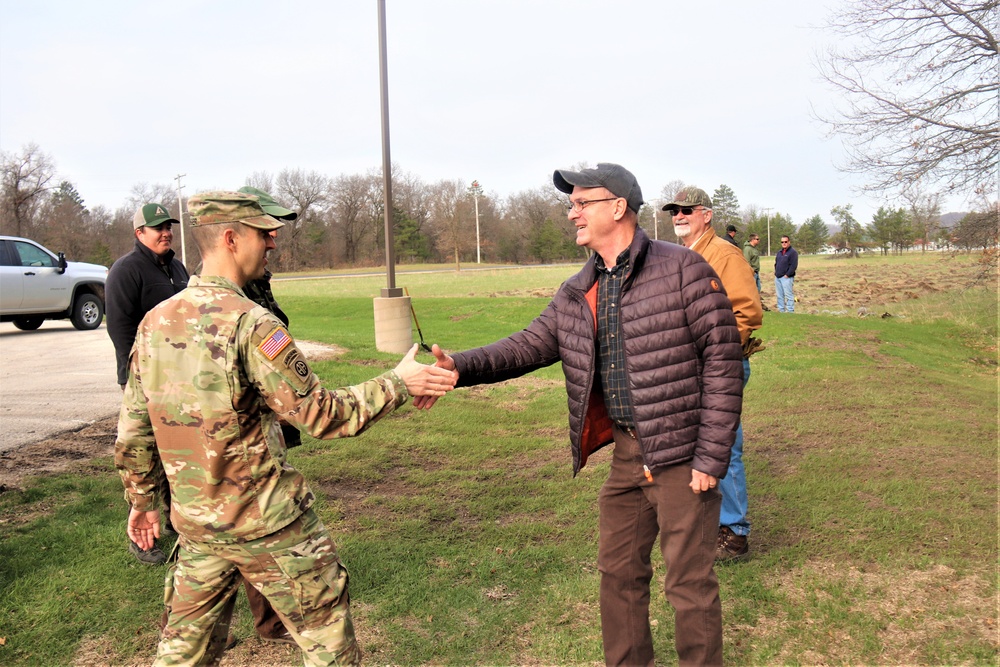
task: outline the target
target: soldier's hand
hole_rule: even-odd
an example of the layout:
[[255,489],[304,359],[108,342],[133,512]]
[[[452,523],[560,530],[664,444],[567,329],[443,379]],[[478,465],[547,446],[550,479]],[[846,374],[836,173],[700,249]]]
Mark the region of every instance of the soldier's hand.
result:
[[[432,344],[432,352],[437,360],[435,366],[441,368],[452,371],[456,369],[454,361],[449,355],[445,354],[437,344]],[[437,396],[419,396],[414,399],[413,405],[416,409],[430,409],[437,401]],[[456,372],[455,378],[457,382],[458,376]]]
[[417,397],[422,396],[439,397],[453,389],[458,378],[458,374],[454,370],[454,363],[451,370],[443,367],[426,365],[416,361],[415,356],[419,346],[415,344],[394,370],[403,381],[411,395]]
[[154,540],[160,537],[160,523],[158,510],[148,511],[139,511],[133,508],[130,511],[127,526],[128,537],[143,550],[150,550],[154,545]]

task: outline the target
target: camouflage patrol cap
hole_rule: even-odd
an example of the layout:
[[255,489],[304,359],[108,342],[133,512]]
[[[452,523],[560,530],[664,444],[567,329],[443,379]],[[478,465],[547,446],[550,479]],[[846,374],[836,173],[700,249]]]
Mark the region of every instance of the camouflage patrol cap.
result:
[[275,230],[284,226],[284,222],[278,220],[265,213],[257,196],[245,193],[224,191],[211,191],[194,195],[188,199],[188,209],[192,227],[237,222],[252,227],[264,230]]
[[688,186],[679,191],[675,196],[673,201],[669,202],[662,207],[661,210],[674,212],[681,207],[689,207],[702,206],[708,209],[712,209],[712,202],[710,197],[705,191],[693,186]]
[[626,199],[628,208],[637,213],[644,203],[641,190],[634,175],[629,171],[620,165],[611,163],[599,163],[596,168],[589,168],[576,172],[565,170],[556,170],[553,175],[553,181],[556,188],[567,194],[572,194],[574,186],[585,188],[603,187],[618,197]]
[[239,188],[238,192],[257,196],[261,206],[266,213],[277,219],[291,221],[297,218],[296,212],[278,205],[274,199],[267,193],[259,189],[248,186]]
[[177,220],[171,217],[165,206],[157,203],[150,203],[143,206],[137,210],[134,216],[134,229],[137,230],[143,227],[155,227],[167,223],[176,224],[180,224]]

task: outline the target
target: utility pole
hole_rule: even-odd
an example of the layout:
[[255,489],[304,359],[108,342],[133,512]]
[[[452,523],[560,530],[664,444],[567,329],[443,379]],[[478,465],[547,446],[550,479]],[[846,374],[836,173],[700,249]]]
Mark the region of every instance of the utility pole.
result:
[[770,231],[770,227],[769,212],[773,208],[762,208],[765,214],[765,218],[767,225],[767,249],[766,255],[770,257],[771,242]]
[[385,0],[377,0],[380,94],[382,141],[382,154],[386,268],[387,286],[381,290],[381,296],[374,299],[374,316],[376,349],[383,352],[406,353],[412,344],[411,298],[395,283],[395,259],[393,225],[393,203],[390,147],[386,28]]
[[186,257],[186,251],[184,231],[184,212],[183,199],[181,191],[183,187],[180,182],[181,178],[186,177],[186,174],[179,174],[174,177],[177,183],[178,209],[178,219],[180,223],[181,262],[187,270]]
[[476,239],[477,249],[477,264],[481,263],[480,246],[480,230],[479,219],[478,198],[482,192],[482,188],[477,179],[472,182],[470,190],[474,196],[475,206]]

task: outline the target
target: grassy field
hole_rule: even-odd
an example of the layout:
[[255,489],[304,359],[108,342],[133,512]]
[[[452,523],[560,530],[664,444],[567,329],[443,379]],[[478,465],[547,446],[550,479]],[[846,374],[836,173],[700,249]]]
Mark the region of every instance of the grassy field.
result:
[[[754,356],[743,421],[753,529],[750,561],[718,568],[723,598],[726,662],[738,665],[997,665],[998,657],[997,277],[975,284],[976,256],[913,255],[852,260],[805,256],[796,283],[799,313],[765,313],[765,351]],[[428,413],[404,408],[358,439],[307,443],[288,458],[309,477],[351,576],[352,605],[367,664],[424,665],[602,665],[596,562],[596,496],[608,470],[608,450],[595,455],[576,479],[571,473],[562,371],[555,367],[501,385],[455,391]],[[152,660],[161,605],[163,569],[139,566],[124,550],[124,506],[109,456],[79,462],[65,473],[32,478],[0,494],[0,665],[142,665]],[[408,286],[426,340],[453,351],[490,342],[524,326],[541,311],[559,283],[579,267],[562,267],[410,274],[397,272],[397,284]],[[384,277],[278,281],[274,288],[298,338],[338,345],[344,352],[313,367],[332,386],[359,382],[395,364],[395,357],[374,350],[371,298],[384,286]],[[238,646],[226,654],[224,665],[300,665],[296,649],[259,642],[241,598]],[[651,611],[658,664],[675,664],[672,614],[660,590],[654,587]],[[773,286],[765,283],[765,300],[773,307]]]

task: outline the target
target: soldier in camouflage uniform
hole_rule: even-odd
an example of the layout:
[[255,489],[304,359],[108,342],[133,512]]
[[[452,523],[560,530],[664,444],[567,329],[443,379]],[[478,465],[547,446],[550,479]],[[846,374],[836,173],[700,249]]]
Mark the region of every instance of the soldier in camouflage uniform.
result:
[[455,373],[415,362],[416,344],[395,369],[361,384],[331,391],[324,388],[276,315],[246,298],[240,287],[264,274],[267,252],[276,246],[270,233],[284,224],[264,213],[256,196],[230,192],[209,192],[189,198],[192,233],[204,258],[203,274],[192,278],[187,289],[152,309],[142,321],[129,362],[130,371],[120,418],[114,459],[132,507],[128,528],[129,537],[145,548],[159,535],[161,502],[156,480],[165,475],[172,493],[171,516],[179,537],[166,583],[165,600],[170,612],[158,646],[156,665],[219,664],[241,575],[267,597],[302,650],[306,665],[357,664],[360,660],[349,608],[348,577],[329,534],[311,508],[315,498],[303,476],[288,464],[278,420],[283,419],[321,440],[356,435],[414,396],[441,396],[455,386]]

